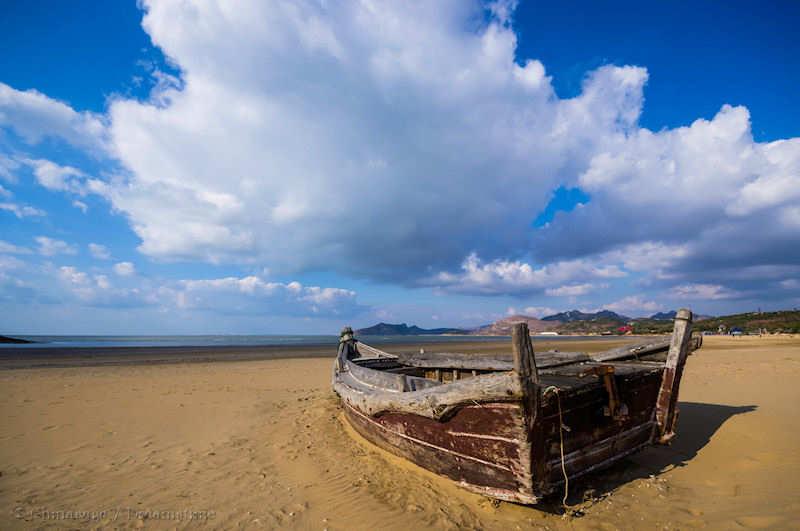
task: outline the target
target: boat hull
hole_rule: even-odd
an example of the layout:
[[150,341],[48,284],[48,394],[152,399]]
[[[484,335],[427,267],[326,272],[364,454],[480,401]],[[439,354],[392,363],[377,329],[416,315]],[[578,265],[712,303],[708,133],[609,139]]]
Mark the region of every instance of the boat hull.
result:
[[538,501],[532,492],[530,450],[520,405],[516,403],[481,403],[483,404],[461,407],[452,417],[442,421],[405,413],[388,413],[372,417],[347,404],[343,407],[348,422],[362,437],[393,454],[398,455],[430,471],[449,478],[468,490],[505,501],[532,504]]

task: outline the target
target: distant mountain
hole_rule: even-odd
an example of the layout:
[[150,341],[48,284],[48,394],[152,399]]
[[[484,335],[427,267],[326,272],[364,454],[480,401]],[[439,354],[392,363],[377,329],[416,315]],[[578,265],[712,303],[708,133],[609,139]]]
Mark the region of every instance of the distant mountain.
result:
[[499,320],[491,324],[483,326],[471,332],[473,335],[511,335],[511,330],[514,325],[523,322],[527,324],[531,332],[536,333],[546,331],[550,331],[557,327],[558,323],[545,322],[537,318],[523,315],[515,315]]
[[355,334],[360,335],[368,336],[381,335],[432,335],[455,334],[468,334],[466,330],[454,328],[446,328],[424,329],[415,325],[409,326],[405,323],[399,324],[390,324],[381,322],[373,326],[357,330]]
[[571,310],[544,317],[540,320],[550,322],[569,323],[579,321],[611,321],[623,324],[631,319],[627,317],[608,310],[603,310],[593,313],[585,313],[578,310]]
[[664,320],[674,320],[677,312],[673,310],[668,312],[659,312],[650,316],[649,319],[661,321]]
[[[649,317],[650,320],[664,321],[666,320],[673,321],[676,315],[676,311],[672,310],[667,312],[659,312]],[[693,319],[695,322],[714,318],[713,316],[694,314]]]
[[627,325],[628,318],[607,310],[603,310],[595,313],[586,313],[575,310],[552,315],[541,319],[523,315],[515,315],[502,319],[473,331],[477,335],[510,335],[513,325],[523,322],[527,323],[531,333],[552,332],[571,334],[589,334],[612,333],[618,332],[621,326]]

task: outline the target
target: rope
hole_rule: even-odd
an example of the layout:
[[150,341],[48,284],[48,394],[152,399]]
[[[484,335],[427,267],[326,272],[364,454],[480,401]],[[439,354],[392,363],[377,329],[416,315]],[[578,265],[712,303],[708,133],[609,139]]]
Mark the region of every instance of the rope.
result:
[[563,423],[563,419],[559,388],[553,386],[549,386],[544,390],[544,395],[546,395],[550,392],[552,392],[556,395],[558,408],[559,420],[560,453],[561,461],[561,468],[564,479],[564,495],[562,499],[562,506],[566,509],[569,489],[569,480],[565,464],[564,441],[563,433],[565,428]]

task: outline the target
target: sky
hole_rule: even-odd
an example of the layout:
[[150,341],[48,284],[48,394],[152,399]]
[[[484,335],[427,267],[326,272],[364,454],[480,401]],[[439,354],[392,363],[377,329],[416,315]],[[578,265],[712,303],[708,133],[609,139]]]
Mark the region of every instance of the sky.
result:
[[569,309],[609,309],[634,317],[682,307],[713,315],[800,307],[800,44],[800,5],[796,2],[434,2],[236,2],[147,0],[142,2],[3,2],[0,6],[0,322],[0,334],[112,334],[333,333],[343,325],[364,326],[380,321],[433,326],[478,326],[518,312],[538,317]]

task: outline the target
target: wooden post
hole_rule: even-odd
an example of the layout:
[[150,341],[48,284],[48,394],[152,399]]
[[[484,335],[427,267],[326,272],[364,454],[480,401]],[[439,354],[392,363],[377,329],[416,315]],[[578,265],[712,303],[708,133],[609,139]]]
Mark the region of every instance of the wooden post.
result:
[[539,377],[536,365],[533,348],[527,323],[518,323],[512,327],[512,343],[514,370],[518,375],[520,380],[523,384],[527,384],[528,382],[539,383]]
[[679,309],[674,320],[674,327],[657,401],[655,414],[657,433],[656,437],[659,443],[665,444],[675,435],[674,428],[678,412],[677,402],[680,382],[691,342],[692,312],[687,309]]
[[545,437],[536,431],[535,427],[539,418],[540,394],[539,377],[529,330],[526,323],[519,323],[512,327],[513,366],[523,394],[521,402],[525,428],[526,440],[520,455],[523,460],[530,463],[530,470],[532,487],[540,490],[544,489],[548,482],[547,466],[549,457],[545,445]]

